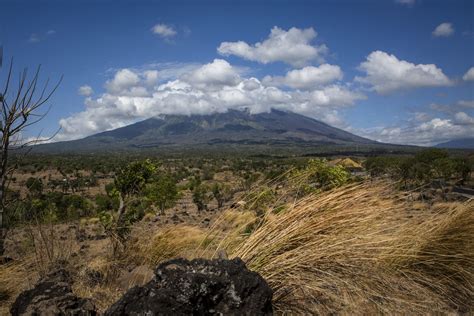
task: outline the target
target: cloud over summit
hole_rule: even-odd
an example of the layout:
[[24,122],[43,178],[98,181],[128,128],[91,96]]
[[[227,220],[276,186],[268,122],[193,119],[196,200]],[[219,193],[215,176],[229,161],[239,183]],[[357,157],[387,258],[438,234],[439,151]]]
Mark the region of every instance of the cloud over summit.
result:
[[[247,109],[252,113],[268,112],[272,108],[288,110],[317,118],[335,125],[342,124],[338,109],[351,105],[366,96],[341,84],[334,83],[334,80],[342,78],[342,72],[338,66],[323,65],[318,68],[305,68],[286,74],[288,87],[305,87],[305,90],[292,89],[283,90],[278,87],[265,84],[257,78],[243,76],[239,68],[222,59],[216,59],[211,62],[197,67],[189,67],[183,65],[184,70],[176,69],[153,69],[135,70],[126,68],[117,70],[111,79],[107,80],[105,84],[106,92],[94,98],[86,98],[86,109],[60,121],[62,131],[57,140],[78,138],[102,131],[117,128],[139,120],[162,114],[208,114],[218,112],[225,112],[230,109]],[[177,74],[173,79],[168,76],[160,76],[172,72]],[[326,74],[326,79],[322,79],[320,74]]]

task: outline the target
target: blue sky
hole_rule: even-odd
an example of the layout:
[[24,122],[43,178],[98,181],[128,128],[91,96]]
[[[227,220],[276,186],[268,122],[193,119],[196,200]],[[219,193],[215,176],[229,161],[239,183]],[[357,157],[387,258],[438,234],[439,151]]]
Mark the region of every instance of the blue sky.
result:
[[[64,80],[51,102],[53,107],[47,118],[39,125],[27,132],[26,137],[42,132],[45,137],[61,126],[57,140],[80,138],[104,130],[118,127],[159,114],[180,113],[184,114],[207,113],[246,108],[256,113],[274,108],[285,109],[304,114],[367,137],[388,142],[427,145],[451,139],[474,135],[474,68],[474,30],[474,2],[460,0],[284,1],[10,1],[1,1],[0,42],[4,49],[4,64],[13,56],[16,71],[26,66],[31,70],[41,63],[43,77],[58,78],[63,74]],[[0,75],[3,84],[5,66]]]

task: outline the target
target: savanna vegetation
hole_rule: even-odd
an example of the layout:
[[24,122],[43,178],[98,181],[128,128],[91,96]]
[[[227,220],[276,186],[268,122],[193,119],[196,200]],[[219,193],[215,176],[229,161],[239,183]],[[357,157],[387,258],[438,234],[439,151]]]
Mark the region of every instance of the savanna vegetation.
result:
[[340,158],[280,157],[219,157],[214,159],[201,157],[121,156],[116,161],[107,157],[30,155],[19,164],[9,188],[5,218],[9,231],[5,245],[10,262],[0,265],[0,304],[5,312],[20,291],[29,287],[52,267],[60,264],[74,271],[74,289],[78,295],[92,298],[100,309],[105,309],[130,287],[148,281],[154,266],[165,260],[177,257],[197,257],[214,258],[221,255],[241,257],[251,269],[260,273],[274,290],[274,309],[280,313],[361,314],[405,312],[411,314],[442,313],[460,313],[472,311],[474,275],[474,206],[473,199],[453,191],[454,187],[472,188],[473,155],[460,155],[438,150],[425,150],[414,155]]

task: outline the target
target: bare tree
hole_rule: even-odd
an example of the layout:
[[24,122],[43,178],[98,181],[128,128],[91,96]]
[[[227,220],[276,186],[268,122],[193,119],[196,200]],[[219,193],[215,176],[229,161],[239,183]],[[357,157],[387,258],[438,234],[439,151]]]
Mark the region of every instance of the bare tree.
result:
[[[10,64],[4,85],[3,91],[0,90],[0,197],[0,255],[2,255],[4,250],[4,240],[7,231],[4,221],[4,214],[6,207],[6,200],[10,177],[16,166],[9,165],[10,152],[17,149],[23,155],[29,152],[28,146],[32,145],[38,142],[39,136],[33,140],[24,139],[24,134],[27,128],[41,121],[48,114],[50,107],[44,107],[60,84],[62,77],[52,88],[48,88],[49,84],[49,78],[40,88],[39,77],[41,67],[39,66],[32,77],[28,80],[28,72],[26,68],[19,74],[18,85],[14,87],[12,77],[13,59]],[[0,69],[2,66],[2,49],[0,46]]]

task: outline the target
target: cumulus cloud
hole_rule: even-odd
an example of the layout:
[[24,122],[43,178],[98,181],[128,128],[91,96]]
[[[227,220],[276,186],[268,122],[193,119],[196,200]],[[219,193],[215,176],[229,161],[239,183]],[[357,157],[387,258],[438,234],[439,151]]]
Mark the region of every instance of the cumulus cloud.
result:
[[292,70],[287,72],[286,76],[283,77],[279,76],[271,77],[273,76],[266,76],[263,80],[264,84],[279,86],[283,85],[297,89],[312,89],[342,79],[343,73],[338,65],[323,64],[318,67],[309,66],[299,69]]
[[356,81],[370,85],[373,90],[380,94],[385,94],[393,92],[397,90],[409,89],[425,87],[430,87],[449,86],[453,84],[451,80],[446,76],[440,68],[433,64],[415,64],[404,60],[400,60],[395,56],[382,51],[374,51],[368,56],[366,60],[360,64],[359,69],[367,74],[365,77],[356,77]]
[[140,81],[139,76],[133,70],[129,69],[122,69],[117,71],[113,79],[107,81],[105,85],[108,92],[114,94],[119,93],[123,93],[126,89],[129,93]]
[[328,49],[325,45],[314,45],[310,43],[317,37],[316,31],[312,28],[301,29],[293,27],[287,31],[276,26],[272,28],[268,38],[263,41],[253,44],[249,44],[243,41],[231,42],[225,42],[221,43],[217,50],[222,55],[226,56],[233,55],[249,60],[259,62],[265,64],[273,62],[281,61],[296,67],[300,67],[305,65],[314,60],[321,62],[324,60],[323,56],[327,53]]
[[173,37],[177,35],[177,31],[171,26],[161,23],[153,26],[151,30],[153,33],[163,38],[168,39]]
[[[116,128],[157,115],[176,114],[192,115],[225,112],[232,109],[246,109],[253,113],[269,112],[272,108],[291,111],[313,117],[339,127],[344,125],[340,112],[341,107],[351,106],[358,100],[366,98],[362,93],[352,90],[341,84],[334,83],[316,86],[312,89],[300,90],[289,89],[283,90],[278,87],[265,85],[256,77],[245,77],[240,69],[221,59],[197,67],[185,67],[186,71],[165,69],[154,70],[148,69],[119,69],[105,85],[106,92],[94,98],[86,98],[84,111],[60,120],[61,134],[54,140],[65,140],[83,137],[95,133]],[[176,73],[175,77],[162,80],[163,74]]]
[[456,123],[460,125],[473,125],[474,127],[474,118],[466,113],[464,112],[459,112],[455,114],[454,118]]
[[370,129],[351,130],[369,138],[382,142],[398,144],[407,144],[425,146],[429,146],[455,139],[470,137],[474,134],[474,118],[465,112],[456,112],[449,116],[445,117],[433,117],[429,115],[420,116],[415,114],[415,119],[396,126],[388,127],[378,127]]
[[232,67],[227,61],[220,59],[216,59],[211,63],[206,64],[190,73],[183,76],[183,80],[201,88],[212,88],[210,87],[218,88],[224,86],[234,86],[240,81],[240,77],[238,72],[236,68]]
[[448,37],[454,34],[454,29],[451,23],[445,22],[439,25],[433,30],[432,35],[436,37]]
[[87,85],[82,85],[84,86],[79,87],[78,92],[79,95],[88,97],[92,95],[94,92],[91,86]]
[[465,81],[470,81],[474,80],[474,67],[472,67],[464,74],[463,79]]

